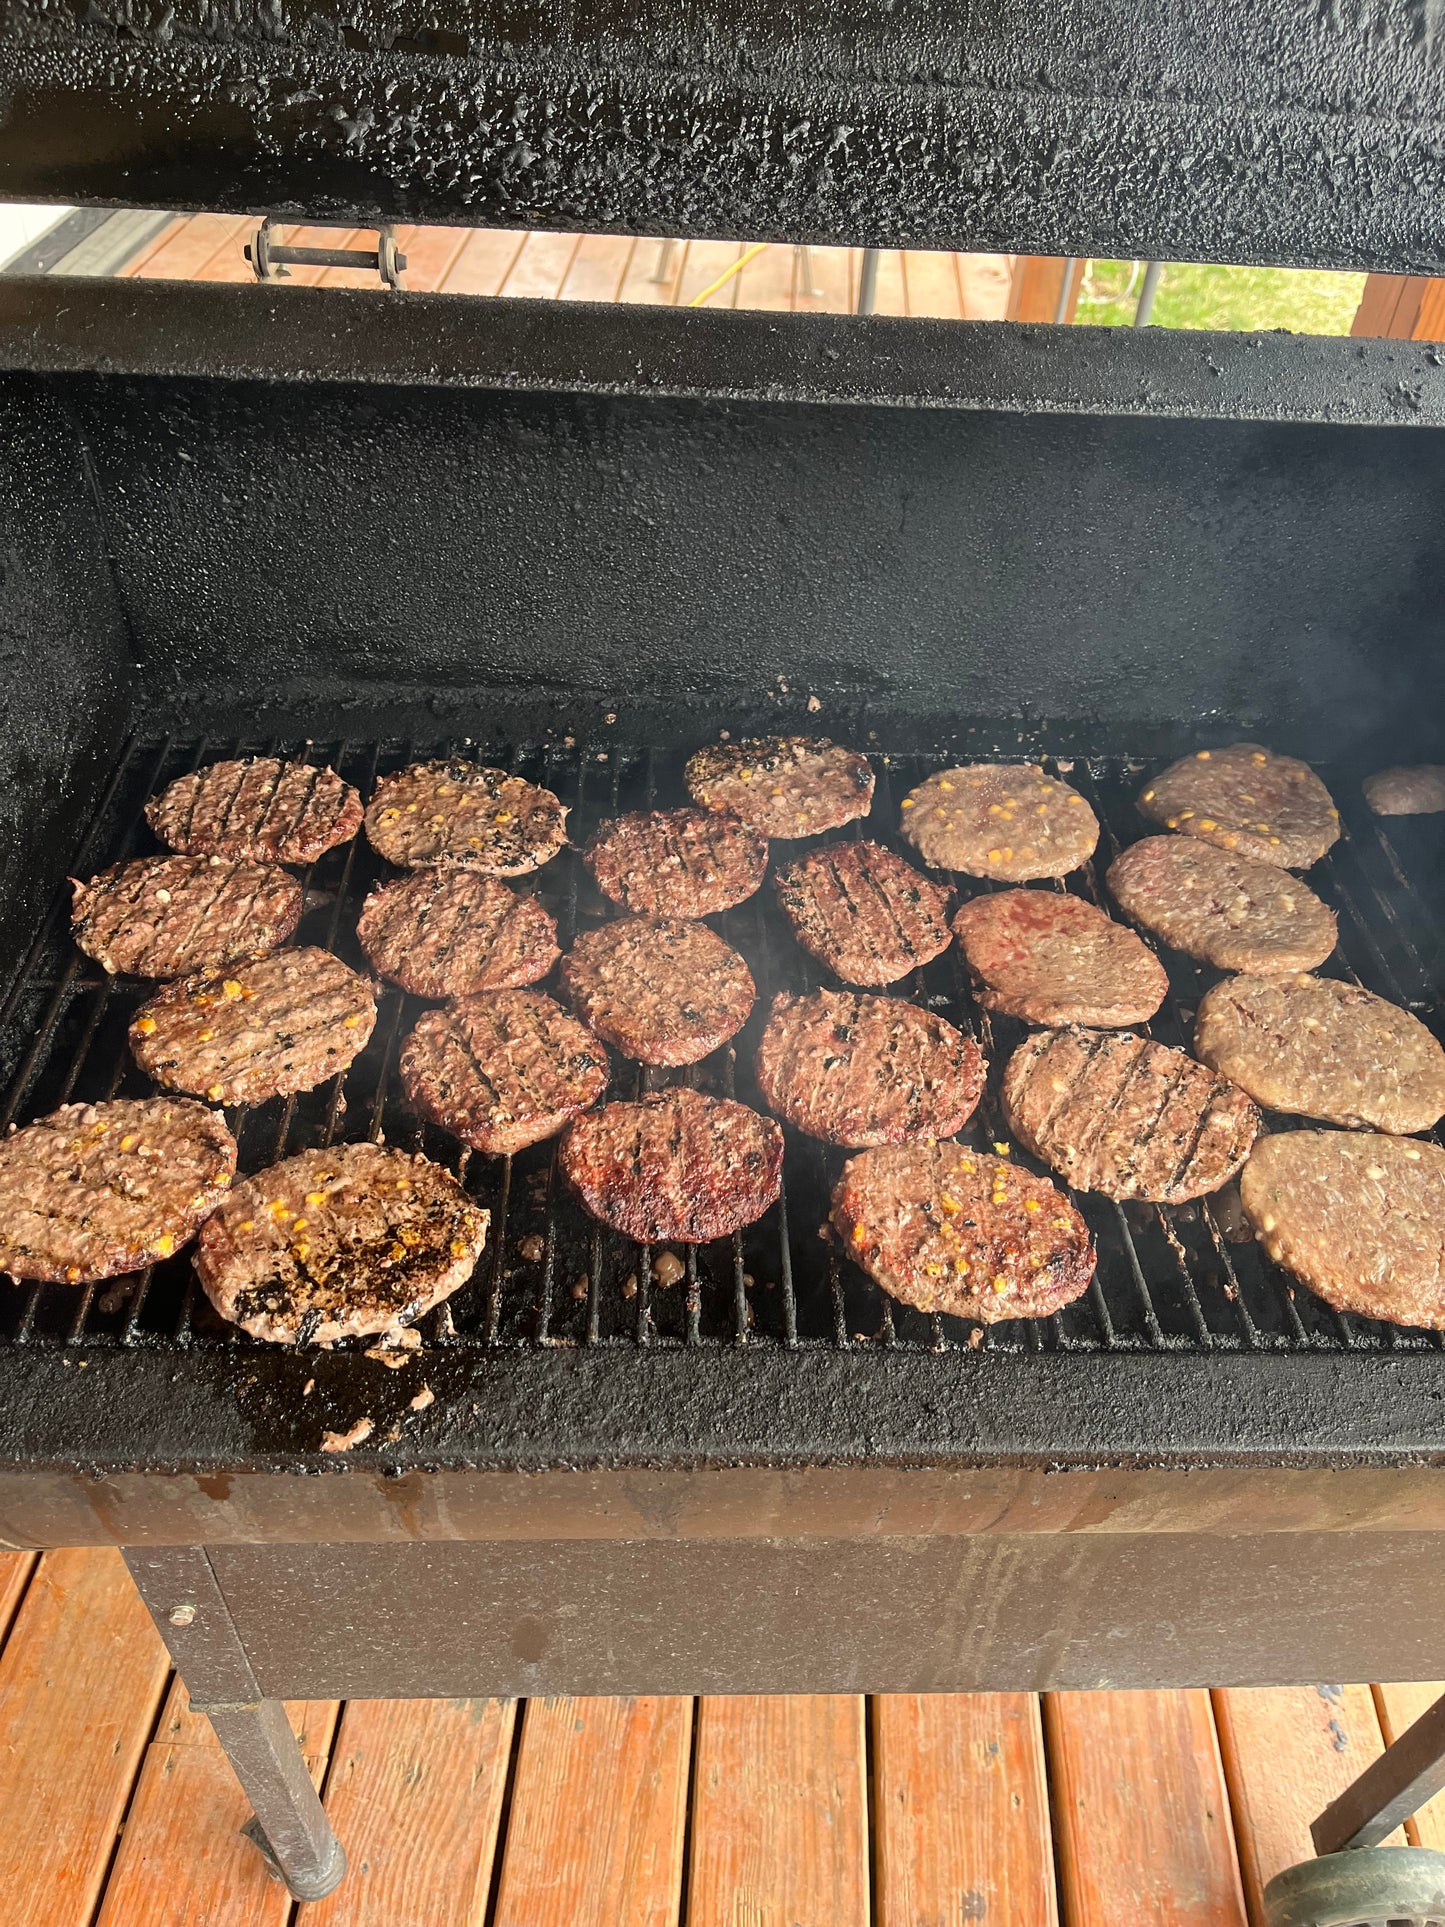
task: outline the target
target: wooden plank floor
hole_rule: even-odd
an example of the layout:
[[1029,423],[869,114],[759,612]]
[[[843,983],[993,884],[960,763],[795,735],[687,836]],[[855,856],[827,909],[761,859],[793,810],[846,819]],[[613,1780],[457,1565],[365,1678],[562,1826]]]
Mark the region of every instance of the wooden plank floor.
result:
[[[6,1927],[738,1927],[1218,1927],[1259,1927],[1262,1882],[1309,1850],[1308,1819],[1442,1688],[1398,1685],[1164,1692],[781,1698],[297,1703],[288,1712],[351,1860],[347,1882],[319,1906],[295,1908],[238,1833],[249,1811],[205,1720],[194,1713],[113,1550],[0,1555],[0,1918]],[[1445,1844],[1441,1812],[1426,1810],[1410,1837]]]

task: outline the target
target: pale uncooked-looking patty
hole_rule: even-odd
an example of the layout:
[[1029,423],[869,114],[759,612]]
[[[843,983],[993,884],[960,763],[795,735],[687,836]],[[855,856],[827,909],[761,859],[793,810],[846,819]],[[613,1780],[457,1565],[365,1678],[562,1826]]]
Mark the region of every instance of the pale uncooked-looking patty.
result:
[[986,1008],[1031,1022],[1054,1026],[1073,1024],[1119,1026],[1146,1021],[1157,1010],[1168,990],[1167,976],[1156,957],[1133,932],[1087,902],[1056,891],[1018,889],[981,896],[965,904],[954,916],[953,931],[973,978],[975,999]]
[[605,822],[589,843],[583,856],[603,893],[632,914],[694,919],[726,910],[753,895],[761,884],[769,860],[766,842],[730,811],[683,807],[672,811],[639,811]]
[[350,840],[361,826],[364,811],[358,793],[331,769],[269,757],[217,763],[179,778],[146,805],[146,817],[159,840],[181,853],[238,857],[268,862],[310,864],[330,849]]
[[459,868],[418,870],[383,885],[369,895],[358,918],[357,937],[369,960],[383,976],[419,997],[454,997],[486,990],[523,987],[544,978],[559,956],[555,918],[533,897],[517,895],[502,881]]
[[510,1154],[557,1134],[569,1119],[595,1102],[608,1086],[606,1048],[584,1025],[544,994],[523,989],[479,994],[423,1014],[402,1050],[399,1067],[404,1087],[419,1109],[467,1144],[493,1155]]
[[1423,764],[1412,766],[1395,766],[1376,773],[1366,780],[1363,787],[1366,803],[1374,813],[1384,815],[1405,815],[1437,813],[1445,810],[1445,765]]
[[73,883],[72,928],[76,944],[111,973],[121,972],[162,979],[215,969],[234,961],[260,957],[286,941],[302,917],[303,894],[300,882],[282,867],[229,858],[179,855],[147,858],[112,866],[87,882]]
[[1138,802],[1142,813],[1169,829],[1286,869],[1307,869],[1333,846],[1339,835],[1339,815],[1324,784],[1307,764],[1248,742],[1199,752],[1174,763],[1145,785]]
[[531,873],[554,856],[564,843],[567,810],[553,793],[501,770],[463,762],[436,761],[412,765],[380,780],[364,817],[368,839],[383,857],[402,868],[454,866],[496,876]]
[[754,982],[744,959],[704,924],[681,920],[636,918],[617,921],[579,935],[561,967],[561,981],[568,998],[583,1020],[599,1035],[628,1056],[645,1063],[672,1066],[695,1063],[732,1037],[745,1023],[756,998]]
[[1086,800],[1067,785],[1047,775],[1039,765],[993,763],[947,769],[934,774],[908,794],[902,806],[902,832],[929,865],[996,880],[1015,882],[1060,877],[1085,863],[1097,844],[1100,826]]
[[729,811],[766,839],[789,840],[820,833],[869,814],[875,779],[866,757],[823,739],[777,736],[711,745],[693,754],[686,767],[685,780],[690,795],[706,809]]
[[1276,865],[1261,863],[1194,838],[1164,836],[1146,838],[1122,852],[1108,870],[1107,887],[1126,914],[1174,948],[1223,970],[1272,973],[1311,970],[1333,953],[1337,939],[1336,915],[1301,881]]
[[845,981],[861,985],[884,985],[939,956],[952,940],[946,916],[950,893],[929,881],[891,851],[869,840],[828,845],[783,868],[775,878],[779,901],[802,946]]

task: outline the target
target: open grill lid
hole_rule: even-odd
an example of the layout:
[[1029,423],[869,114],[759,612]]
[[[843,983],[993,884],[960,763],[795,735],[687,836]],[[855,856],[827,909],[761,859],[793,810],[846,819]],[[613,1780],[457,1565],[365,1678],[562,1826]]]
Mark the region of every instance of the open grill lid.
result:
[[613,0],[318,0],[9,0],[0,11],[0,197],[686,235],[735,235],[781,240],[1445,272],[1445,11],[1440,0],[1192,0],[1071,0],[1066,7],[1021,0],[682,0],[654,7]]

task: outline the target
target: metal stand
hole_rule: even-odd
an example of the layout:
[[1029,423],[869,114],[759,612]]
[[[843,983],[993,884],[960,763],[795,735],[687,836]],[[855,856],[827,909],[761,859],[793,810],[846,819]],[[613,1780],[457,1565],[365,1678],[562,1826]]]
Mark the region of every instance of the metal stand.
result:
[[652,284],[660,285],[671,281],[674,273],[674,264],[677,242],[672,239],[665,239],[660,242],[657,259],[652,273],[649,279]]
[[1163,263],[1158,261],[1147,262],[1132,326],[1138,330],[1149,325],[1158,288],[1162,273]]
[[870,314],[875,311],[879,257],[880,250],[866,247],[862,252],[856,310],[857,314]]
[[[394,229],[389,223],[378,227],[377,249],[314,248],[289,246],[281,244],[282,225],[269,215],[244,251],[257,279],[263,281],[287,277],[291,265],[335,266],[374,270],[392,291],[400,287],[400,278],[407,265],[407,258],[397,248]],[[312,226],[351,226],[340,223],[312,222]]]

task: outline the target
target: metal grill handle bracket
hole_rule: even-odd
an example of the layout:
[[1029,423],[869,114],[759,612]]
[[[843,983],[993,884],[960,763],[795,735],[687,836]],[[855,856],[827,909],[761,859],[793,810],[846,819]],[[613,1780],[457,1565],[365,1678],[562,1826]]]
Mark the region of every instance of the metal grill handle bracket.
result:
[[[377,249],[314,248],[287,246],[280,241],[283,226],[272,216],[265,217],[253,240],[244,251],[257,279],[263,281],[289,277],[289,266],[300,265],[346,267],[376,271],[388,288],[397,289],[408,259],[398,249],[393,225],[379,225]],[[307,222],[312,226],[345,226],[349,231],[350,223]]]

